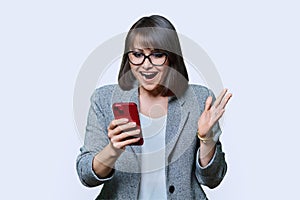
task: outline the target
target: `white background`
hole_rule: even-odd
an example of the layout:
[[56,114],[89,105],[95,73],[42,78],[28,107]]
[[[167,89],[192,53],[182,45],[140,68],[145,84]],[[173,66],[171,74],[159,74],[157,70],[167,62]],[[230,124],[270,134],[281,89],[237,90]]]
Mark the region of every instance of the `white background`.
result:
[[1,128],[1,188],[0,199],[94,199],[100,188],[88,189],[81,185],[76,174],[75,161],[82,143],[75,128],[73,113],[73,94],[75,82],[81,66],[90,53],[103,42],[115,35],[126,31],[136,20],[145,15],[158,14],[166,16],[175,26],[179,32],[189,37],[203,47],[215,64],[222,78],[224,86],[230,88],[234,95],[228,107],[224,121],[222,139],[228,165],[228,173],[219,187],[213,190],[206,189],[209,199],[247,200],[258,199],[297,199],[299,174],[298,142],[299,138],[298,117],[300,101],[297,86],[300,82],[298,73],[300,68],[299,53],[300,48],[299,11],[300,6],[297,1],[256,0],[240,1],[236,0],[220,1],[163,1],[159,0],[143,1],[39,1],[27,0],[21,1],[14,0],[0,2],[0,80],[1,102],[0,106]]

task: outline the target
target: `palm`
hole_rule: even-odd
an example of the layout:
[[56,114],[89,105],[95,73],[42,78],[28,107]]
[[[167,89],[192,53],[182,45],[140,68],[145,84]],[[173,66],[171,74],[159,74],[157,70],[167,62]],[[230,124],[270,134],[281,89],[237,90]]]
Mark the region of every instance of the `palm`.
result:
[[206,101],[205,108],[198,121],[198,126],[199,136],[202,137],[207,137],[210,133],[212,128],[222,116],[225,111],[225,107],[230,98],[231,98],[232,94],[230,93],[225,96],[227,89],[224,89],[221,93],[216,100],[212,106],[212,98],[213,97],[209,96]]

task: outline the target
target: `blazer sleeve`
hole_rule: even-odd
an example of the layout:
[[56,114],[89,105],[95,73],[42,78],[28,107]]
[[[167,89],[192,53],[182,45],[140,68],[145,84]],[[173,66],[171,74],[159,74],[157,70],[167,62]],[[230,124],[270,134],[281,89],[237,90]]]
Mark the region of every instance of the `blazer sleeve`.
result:
[[224,154],[222,151],[221,143],[217,141],[216,145],[216,148],[215,153],[210,161],[207,166],[203,167],[202,168],[199,162],[199,153],[200,149],[198,149],[196,157],[196,177],[200,184],[207,186],[212,189],[216,187],[220,184],[224,177],[226,173],[227,169],[227,165],[225,159]]
[[[196,176],[200,184],[207,186],[210,188],[214,188],[218,186],[220,184],[224,177],[226,173],[227,169],[227,164],[225,160],[225,155],[223,151],[222,150],[222,146],[220,141],[219,140],[219,136],[220,136],[222,132],[220,128],[218,121],[214,126],[212,130],[214,133],[214,137],[213,139],[216,143],[216,148],[213,157],[206,167],[201,167],[200,163],[199,162],[199,158],[200,148],[198,148],[196,156]],[[213,102],[216,100],[215,96],[211,90],[208,90],[208,96],[212,96],[213,98]]]
[[80,149],[80,153],[77,159],[76,163],[76,167],[79,178],[83,185],[88,187],[92,187],[100,185],[106,181],[111,179],[113,175],[114,170],[109,177],[104,179],[97,176],[93,170],[92,165],[93,159],[97,153],[103,149],[109,142],[107,135],[107,125],[104,113],[99,105],[100,101],[100,96],[96,90],[93,94],[91,98],[91,105],[89,110],[84,142],[84,145]]

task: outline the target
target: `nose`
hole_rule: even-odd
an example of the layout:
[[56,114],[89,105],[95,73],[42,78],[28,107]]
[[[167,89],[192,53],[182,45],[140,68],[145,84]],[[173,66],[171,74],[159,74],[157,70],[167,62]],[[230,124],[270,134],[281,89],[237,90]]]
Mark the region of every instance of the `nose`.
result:
[[142,65],[142,67],[146,70],[151,69],[153,66],[150,61],[149,59],[151,58],[147,57]]

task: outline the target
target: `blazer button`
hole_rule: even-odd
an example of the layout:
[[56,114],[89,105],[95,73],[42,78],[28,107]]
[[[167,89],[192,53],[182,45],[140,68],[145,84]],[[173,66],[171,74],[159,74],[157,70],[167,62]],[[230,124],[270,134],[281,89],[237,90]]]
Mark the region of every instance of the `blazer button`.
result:
[[172,184],[169,188],[169,192],[172,193],[175,191],[175,188]]

